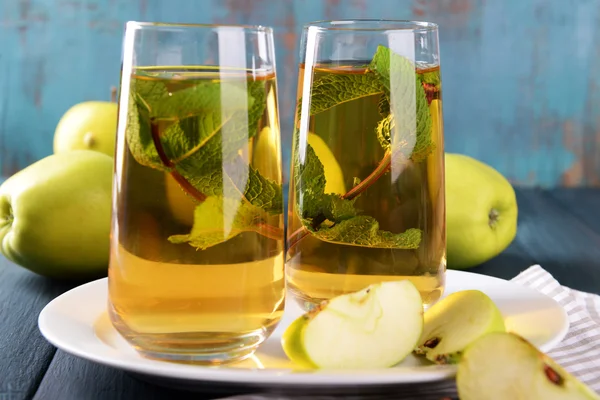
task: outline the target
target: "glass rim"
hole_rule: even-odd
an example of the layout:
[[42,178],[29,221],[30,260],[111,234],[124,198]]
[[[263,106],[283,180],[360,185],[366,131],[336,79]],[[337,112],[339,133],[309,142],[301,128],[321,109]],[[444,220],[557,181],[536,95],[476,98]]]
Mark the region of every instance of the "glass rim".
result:
[[228,24],[207,24],[185,23],[154,22],[139,21],[135,21],[127,21],[125,25],[127,29],[145,29],[166,30],[174,28],[185,28],[189,29],[196,28],[210,28],[233,29],[241,29],[258,32],[272,33],[273,31],[272,27],[261,25]]
[[[308,23],[304,25],[304,30],[331,31],[346,31],[350,32],[357,31],[368,31],[375,32],[400,30],[415,31],[420,31],[425,32],[438,30],[438,24],[431,22],[411,20],[377,19],[338,19],[334,20],[319,20]],[[387,25],[382,27],[375,26],[378,24]]]

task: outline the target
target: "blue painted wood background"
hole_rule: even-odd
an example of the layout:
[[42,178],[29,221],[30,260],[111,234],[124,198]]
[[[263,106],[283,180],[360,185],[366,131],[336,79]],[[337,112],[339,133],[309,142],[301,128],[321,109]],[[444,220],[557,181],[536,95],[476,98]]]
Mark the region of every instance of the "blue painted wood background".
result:
[[118,85],[123,27],[126,20],[208,23],[234,23],[270,25],[275,27],[284,154],[289,154],[292,118],[295,96],[300,26],[312,20],[351,18],[382,18],[427,20],[440,24],[442,73],[444,85],[444,113],[447,151],[466,153],[494,166],[516,184],[524,186],[600,186],[600,0],[218,0],[0,0],[0,174],[8,175],[51,153],[54,128],[61,115],[74,103],[92,99],[109,100],[110,85]]

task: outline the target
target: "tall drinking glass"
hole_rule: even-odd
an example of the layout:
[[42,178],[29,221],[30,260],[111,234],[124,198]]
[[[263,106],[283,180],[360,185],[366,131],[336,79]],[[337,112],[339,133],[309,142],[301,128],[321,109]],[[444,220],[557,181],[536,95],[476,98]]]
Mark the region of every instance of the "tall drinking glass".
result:
[[125,31],[115,164],[109,281],[109,314],[114,326],[143,355],[154,358],[215,364],[241,359],[250,355],[273,330],[282,316],[284,304],[284,247],[281,163],[273,39],[271,29],[264,27],[157,24],[129,22]]
[[301,44],[295,130],[293,136],[286,274],[290,291],[307,309],[325,299],[362,289],[372,283],[393,280],[408,279],[418,287],[426,308],[437,301],[443,293],[446,263],[443,124],[438,33],[436,24],[404,21],[366,20],[352,21],[343,20],[312,23],[304,27]]

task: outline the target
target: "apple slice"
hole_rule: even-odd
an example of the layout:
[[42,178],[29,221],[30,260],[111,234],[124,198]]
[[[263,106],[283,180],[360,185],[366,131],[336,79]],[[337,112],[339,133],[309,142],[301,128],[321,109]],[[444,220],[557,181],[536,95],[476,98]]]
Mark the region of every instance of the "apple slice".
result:
[[309,368],[349,369],[354,368],[381,368],[393,366],[401,361],[414,349],[422,332],[423,324],[423,307],[421,297],[413,283],[406,281],[390,281],[371,285],[360,291],[335,297],[294,321],[286,330],[282,338],[282,346],[289,358],[296,363]]
[[503,316],[492,300],[480,290],[465,290],[451,294],[434,305],[425,313],[423,334],[419,342],[419,347],[414,351],[418,354],[423,354],[431,361],[441,364],[453,364],[459,362],[462,351],[472,342],[486,333],[495,332],[504,332],[505,328]]
[[533,345],[521,337],[511,333],[491,333],[480,338],[467,347],[458,366],[457,375],[457,383],[458,393],[461,400],[503,400],[507,399],[552,400],[600,399],[598,395],[558,365],[550,358],[536,349]]

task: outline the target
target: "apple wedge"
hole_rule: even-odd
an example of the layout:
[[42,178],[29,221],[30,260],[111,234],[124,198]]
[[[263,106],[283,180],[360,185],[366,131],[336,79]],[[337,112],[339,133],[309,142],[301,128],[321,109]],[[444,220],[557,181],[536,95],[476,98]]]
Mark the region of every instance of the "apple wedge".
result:
[[418,348],[414,351],[418,354],[423,354],[431,361],[441,364],[453,364],[459,361],[463,350],[472,342],[486,333],[495,332],[504,332],[505,328],[503,316],[492,300],[482,292],[477,290],[465,290],[450,294],[431,307],[424,315],[424,327]]
[[392,366],[403,360],[415,347],[422,333],[423,321],[423,306],[419,292],[411,281],[391,281],[375,284],[357,292],[341,295],[324,302],[320,306],[295,320],[286,330],[282,338],[282,345],[285,352],[291,360],[302,366],[311,368],[348,369],[384,368]]
[[458,393],[461,400],[495,400],[516,399],[539,400],[600,400],[599,396],[524,339],[512,333],[491,333],[480,338],[467,347],[458,366],[457,375],[457,383]]

